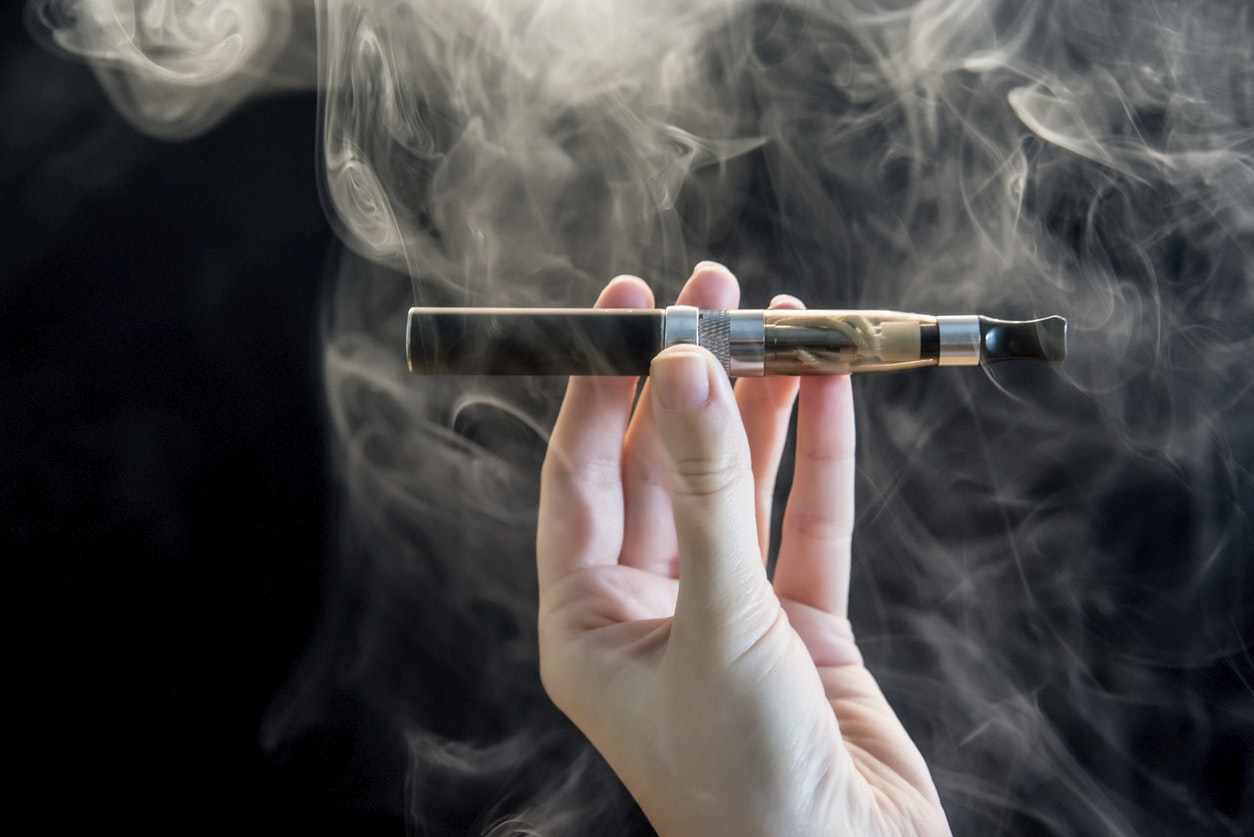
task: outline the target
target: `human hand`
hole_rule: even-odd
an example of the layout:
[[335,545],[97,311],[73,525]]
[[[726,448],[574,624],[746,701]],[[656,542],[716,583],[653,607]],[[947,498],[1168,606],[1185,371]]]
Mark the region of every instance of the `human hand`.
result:
[[[661,835],[949,834],[948,824],[926,765],[865,666],[847,620],[854,482],[854,434],[851,386],[848,377],[739,379],[734,387],[709,352],[690,345],[662,350],[634,408],[635,378],[572,377],[551,440],[543,469],[538,536],[540,673],[549,696],[604,756]],[[796,459],[773,581],[765,571],[774,484],[795,399],[798,403]],[[724,267],[702,262],[676,301],[708,310],[738,306],[739,284]],[[596,307],[654,307],[650,289],[635,277],[618,277],[603,290]],[[800,307],[800,302],[783,296],[773,306]]]

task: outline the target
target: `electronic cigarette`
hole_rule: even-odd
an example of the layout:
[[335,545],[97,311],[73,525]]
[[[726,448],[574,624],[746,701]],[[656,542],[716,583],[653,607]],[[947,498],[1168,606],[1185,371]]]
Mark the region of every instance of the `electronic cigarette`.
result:
[[647,375],[652,358],[665,347],[682,343],[701,345],[713,353],[730,376],[821,375],[892,371],[931,366],[972,366],[1016,359],[1061,362],[1066,354],[1066,320],[1060,315],[1025,321],[1006,321],[978,315],[937,316],[882,310],[827,310],[781,309],[718,311],[678,305],[660,309],[464,308],[410,308],[406,339],[409,370],[416,374],[499,375]]

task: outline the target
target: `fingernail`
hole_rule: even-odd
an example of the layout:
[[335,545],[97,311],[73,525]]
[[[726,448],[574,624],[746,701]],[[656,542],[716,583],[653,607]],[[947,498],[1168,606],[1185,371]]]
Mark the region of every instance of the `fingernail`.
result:
[[770,308],[784,307],[787,308],[805,308],[799,299],[794,296],[787,294],[778,294],[772,298],[769,304]]
[[704,353],[694,347],[679,346],[666,349],[653,360],[650,375],[653,389],[664,409],[671,411],[687,411],[707,403],[710,395],[709,369]]

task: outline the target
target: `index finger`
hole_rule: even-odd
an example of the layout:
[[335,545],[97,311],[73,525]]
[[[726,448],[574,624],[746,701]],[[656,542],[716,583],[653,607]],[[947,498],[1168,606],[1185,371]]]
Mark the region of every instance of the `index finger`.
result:
[[[570,381],[550,439],[542,471],[537,538],[537,568],[541,592],[556,579],[583,567],[616,563],[622,546],[623,522],[623,501],[621,467],[623,439],[638,383],[635,377],[573,376]],[[623,276],[610,281],[596,302],[596,308],[652,308],[653,294],[640,278]]]

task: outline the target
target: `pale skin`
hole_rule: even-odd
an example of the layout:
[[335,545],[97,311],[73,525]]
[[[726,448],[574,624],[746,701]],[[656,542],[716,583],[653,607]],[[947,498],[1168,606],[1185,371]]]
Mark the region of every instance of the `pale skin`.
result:
[[[847,616],[854,489],[854,416],[848,377],[738,379],[734,385],[705,349],[679,345],[660,352],[637,402],[635,378],[571,378],[543,467],[538,536],[540,674],[548,694],[607,760],[660,835],[945,835],[950,830],[927,766],[861,659]],[[725,266],[700,263],[675,302],[705,309],[735,309],[739,301],[739,284]],[[798,422],[795,466],[772,580],[765,569],[775,480],[795,402]],[[613,308],[655,307],[652,292],[638,277],[618,277],[606,286],[595,306]],[[773,307],[802,307],[795,298],[776,297]]]

